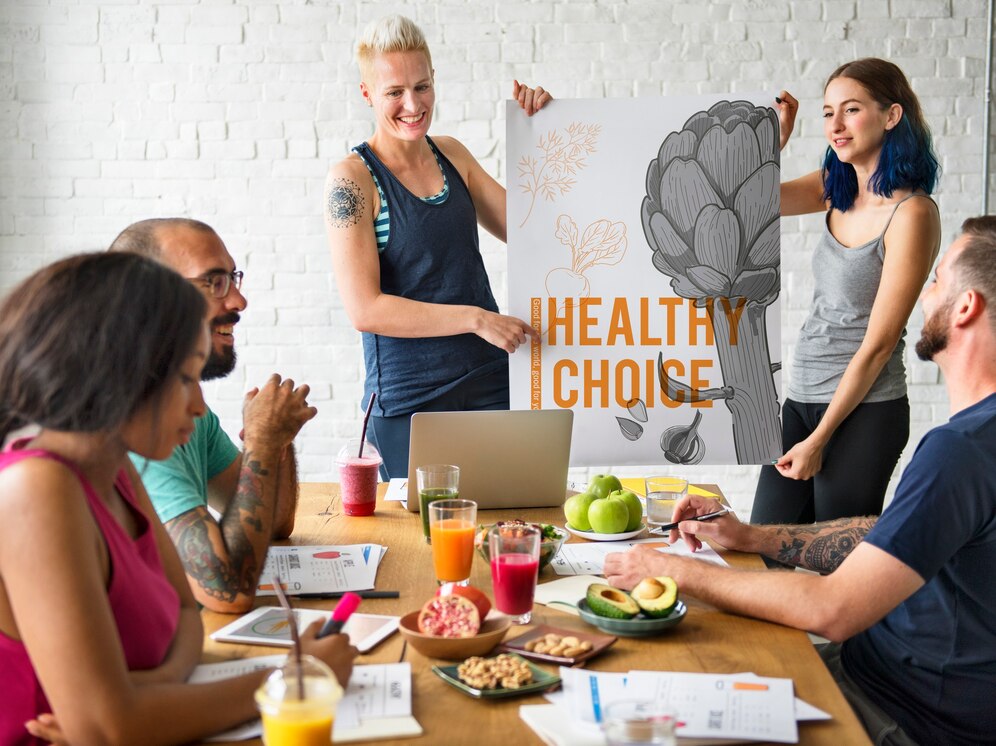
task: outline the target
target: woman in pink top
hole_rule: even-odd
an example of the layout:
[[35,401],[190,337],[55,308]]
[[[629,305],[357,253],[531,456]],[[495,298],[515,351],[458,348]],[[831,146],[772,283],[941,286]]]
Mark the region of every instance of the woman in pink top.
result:
[[[0,457],[0,703],[0,744],[33,744],[44,738],[75,744],[181,743],[201,738],[254,717],[253,694],[266,672],[209,684],[191,685],[183,683],[200,659],[203,634],[199,613],[176,554],[126,453],[133,451],[151,459],[163,459],[188,438],[204,408],[199,380],[209,347],[201,293],[182,277],[148,259],[123,252],[74,256],[42,269],[13,290],[0,307],[0,443],[15,429],[29,424],[41,427],[37,435],[10,443]],[[342,634],[317,640],[315,626],[305,634],[308,651],[329,663],[345,685],[355,652]]]

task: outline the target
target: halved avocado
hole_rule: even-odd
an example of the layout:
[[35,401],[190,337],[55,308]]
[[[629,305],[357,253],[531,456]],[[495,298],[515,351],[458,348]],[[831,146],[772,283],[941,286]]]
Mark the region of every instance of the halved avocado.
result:
[[639,612],[639,606],[628,593],[605,584],[592,584],[587,588],[586,598],[587,603],[592,612],[599,616],[617,619],[629,619],[635,617]]
[[654,618],[661,618],[669,615],[677,604],[678,594],[677,584],[670,576],[644,578],[632,591],[631,595],[645,615]]

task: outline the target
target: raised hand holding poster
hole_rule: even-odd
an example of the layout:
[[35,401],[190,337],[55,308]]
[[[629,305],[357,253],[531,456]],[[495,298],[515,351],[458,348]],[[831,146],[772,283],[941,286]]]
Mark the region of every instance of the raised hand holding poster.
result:
[[573,466],[636,464],[766,464],[781,454],[779,409],[780,331],[779,133],[776,113],[764,104],[771,96],[760,94],[599,100],[556,100],[529,119],[510,101],[507,112],[509,288],[511,314],[529,321],[541,338],[511,357],[511,408],[571,408],[574,412]]

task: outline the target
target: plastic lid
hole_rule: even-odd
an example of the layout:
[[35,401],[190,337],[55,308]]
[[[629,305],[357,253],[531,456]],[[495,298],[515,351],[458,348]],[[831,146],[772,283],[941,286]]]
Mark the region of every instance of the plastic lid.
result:
[[[301,660],[301,667],[304,678],[306,702],[321,701],[333,706],[342,696],[343,690],[331,669],[323,661],[305,654]],[[286,662],[271,673],[256,692],[257,703],[261,707],[271,704],[300,702],[298,680],[298,668],[293,656],[288,656]]]
[[379,465],[383,460],[378,450],[368,441],[364,441],[362,460],[357,462],[357,455],[359,451],[360,443],[360,438],[355,438],[347,441],[346,443],[339,451],[336,458],[336,464],[340,464],[351,462],[356,462],[360,464]]

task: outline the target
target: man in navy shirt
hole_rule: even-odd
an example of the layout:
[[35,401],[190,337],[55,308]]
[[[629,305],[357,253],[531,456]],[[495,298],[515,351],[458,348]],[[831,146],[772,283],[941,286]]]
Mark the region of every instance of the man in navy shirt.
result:
[[[681,522],[680,533],[695,550],[706,537],[727,548],[758,553],[821,573],[745,572],[662,554],[645,546],[607,556],[604,571],[611,584],[628,589],[647,576],[672,575],[682,591],[723,609],[812,631],[838,643],[823,651],[824,658],[876,744],[960,744],[992,742],[996,730],[996,583],[991,575],[996,564],[996,216],[968,219],[921,296],[926,321],[916,349],[921,359],[936,361],[944,375],[951,403],[951,421],[926,433],[897,487],[894,500],[880,518],[860,517],[799,526],[750,526],[729,516],[706,522]],[[675,506],[676,520],[717,510],[717,502],[689,495]]]

